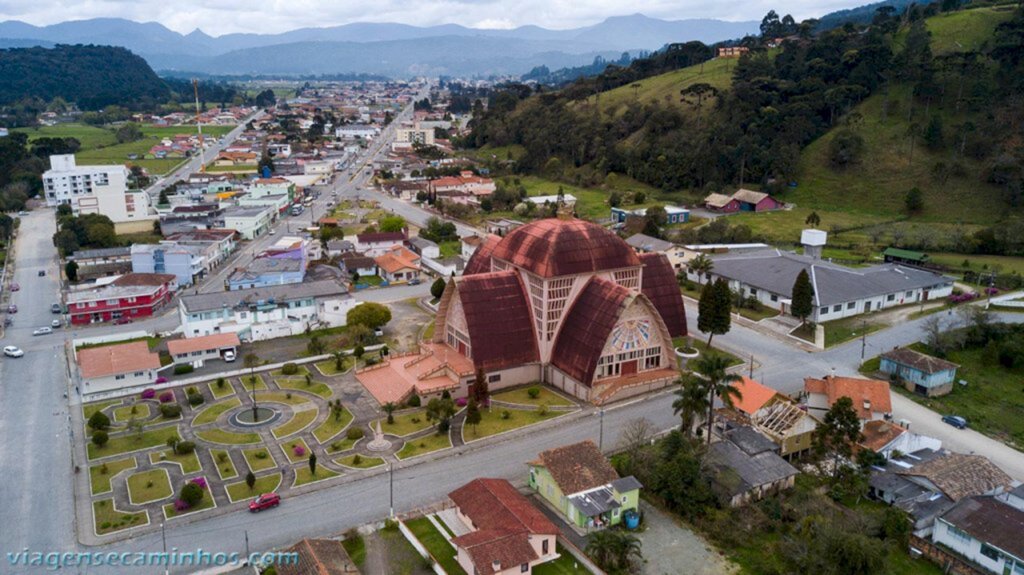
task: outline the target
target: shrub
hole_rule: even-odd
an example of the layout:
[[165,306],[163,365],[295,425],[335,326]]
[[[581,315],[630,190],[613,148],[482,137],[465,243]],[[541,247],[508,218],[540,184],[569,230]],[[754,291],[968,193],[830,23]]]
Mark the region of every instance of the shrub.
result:
[[420,423],[421,419],[418,417],[412,417],[411,420],[411,422],[415,424]]
[[501,415],[501,419],[506,420],[510,419],[511,417],[511,412],[507,410],[502,410]]
[[174,449],[179,441],[180,441],[179,438],[175,437],[171,437],[167,439],[165,443],[169,448]]
[[217,456],[218,462],[223,463],[227,461],[228,455],[226,452],[219,452]]
[[456,399],[455,403],[457,407],[466,407],[468,403],[468,402],[467,398],[461,397],[457,399]]
[[339,441],[335,441],[330,444],[330,447],[331,451],[340,451],[342,447],[342,443]]
[[199,477],[192,479],[192,483],[199,486],[201,488],[205,490],[208,486],[206,481],[204,477]]
[[548,405],[545,403],[541,403],[538,408],[538,412],[540,416],[545,416],[548,414],[549,410]]
[[181,414],[181,406],[174,404],[164,404],[160,406],[160,410],[163,417],[169,419],[173,419],[179,417]]
[[159,376],[155,381],[156,384],[160,384],[165,383],[168,381],[167,377],[163,376]]
[[365,360],[365,365],[368,366],[372,366],[378,364],[380,360],[378,358],[374,357],[370,357]]
[[109,469],[106,463],[103,463],[100,468],[100,474],[105,475],[109,473]]
[[174,401],[174,395],[172,391],[168,390],[161,393],[158,398],[160,402],[165,404]]
[[144,400],[151,399],[155,398],[156,394],[156,390],[152,388],[147,388],[140,393],[140,398]]
[[189,395],[194,395],[199,393],[199,390],[194,386],[189,386],[186,390],[186,394]]
[[205,401],[205,397],[201,394],[198,393],[194,394],[190,394],[188,397],[188,403],[192,406],[202,405]]
[[451,424],[449,419],[443,419],[438,422],[438,429],[439,433],[447,433],[450,429]]
[[185,511],[190,508],[190,505],[185,501],[181,499],[176,499],[174,503],[174,507],[175,511],[180,512]]
[[195,451],[195,443],[188,441],[179,441],[174,448],[175,453],[181,455],[185,455],[191,453]]
[[352,459],[352,461],[353,465],[357,465],[361,464],[362,460],[361,456],[359,454],[355,454]]
[[269,454],[265,451],[260,451],[256,453],[255,452],[254,457],[257,459],[262,460],[268,458]]
[[251,491],[253,489],[256,482],[256,478],[253,472],[249,471],[246,476],[245,482]]
[[540,396],[541,390],[538,386],[531,386],[527,391],[528,396],[532,399],[536,399]]
[[104,430],[110,427],[110,418],[101,412],[97,411],[88,419],[88,426],[94,430]]
[[95,444],[97,447],[101,447],[107,443],[109,439],[107,432],[100,430],[94,432],[91,439],[93,444]]
[[190,507],[194,507],[201,502],[204,496],[204,488],[193,482],[189,482],[182,487],[179,494],[179,499],[186,503]]
[[351,427],[347,430],[346,435],[347,439],[352,440],[357,440],[363,438],[365,434],[364,430],[360,427]]
[[218,389],[222,389],[226,386],[226,382],[225,378],[221,377],[219,377],[216,381],[216,385]]
[[286,392],[286,399],[292,399],[292,393],[290,392]]
[[281,369],[281,373],[284,375],[294,375],[298,373],[299,369],[297,364],[289,362],[284,364]]
[[295,445],[293,448],[293,452],[296,456],[301,457],[305,455],[306,451],[306,450],[303,446],[299,445]]
[[175,375],[179,375],[191,373],[194,371],[194,367],[190,364],[179,364],[174,367],[173,372]]
[[410,407],[421,407],[421,398],[415,394],[408,398],[406,403]]

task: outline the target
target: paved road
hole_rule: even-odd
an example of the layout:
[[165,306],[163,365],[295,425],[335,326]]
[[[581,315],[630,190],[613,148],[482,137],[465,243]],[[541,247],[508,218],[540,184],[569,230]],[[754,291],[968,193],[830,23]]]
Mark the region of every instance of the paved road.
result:
[[[68,410],[64,395],[67,385],[62,332],[34,338],[30,333],[34,328],[51,324],[50,304],[59,301],[56,254],[51,239],[55,224],[53,210],[39,209],[23,217],[16,245],[14,281],[20,284],[21,290],[12,294],[12,301],[20,308],[0,344],[20,346],[26,352],[23,358],[0,358],[0,500],[0,550],[7,552],[24,548],[60,550],[70,548],[75,540],[73,498],[71,490],[72,466],[70,460]],[[13,573],[4,563],[0,572]],[[40,270],[46,271],[46,277],[37,277]]]

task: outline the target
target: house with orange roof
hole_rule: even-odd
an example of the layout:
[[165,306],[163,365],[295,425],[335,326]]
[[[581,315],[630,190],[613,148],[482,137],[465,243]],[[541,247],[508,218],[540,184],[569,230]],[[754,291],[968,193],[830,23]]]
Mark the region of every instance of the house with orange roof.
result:
[[732,409],[724,408],[720,411],[726,418],[742,425],[749,425],[767,437],[779,447],[779,455],[787,459],[792,459],[810,450],[813,433],[819,422],[816,418],[800,408],[795,401],[771,388],[745,376],[733,385],[743,395],[739,400],[735,400]]
[[360,571],[345,549],[340,541],[328,539],[304,539],[284,550],[285,554],[292,554],[296,557],[296,561],[283,561],[273,566],[278,575],[359,575]]
[[128,388],[141,388],[152,384],[156,381],[157,373],[161,366],[159,355],[149,350],[148,344],[143,340],[128,343],[88,348],[77,350],[75,360],[77,364],[82,394],[86,395]]
[[812,378],[804,378],[804,391],[806,398],[806,404],[809,414],[823,416],[841,397],[849,397],[853,403],[853,407],[861,421],[864,422],[891,417],[892,409],[889,383],[882,380],[847,377],[840,377],[830,375],[822,379]]
[[420,256],[403,246],[395,245],[390,248],[383,254],[375,258],[375,262],[379,271],[380,276],[390,284],[399,283],[405,283],[419,278],[421,273]]
[[925,449],[939,451],[943,445],[941,440],[911,432],[908,428],[890,421],[882,419],[866,422],[862,428],[862,438],[857,444],[860,448],[869,449],[886,457],[887,459],[895,453],[900,454],[912,453]]
[[[168,351],[172,358],[174,364],[187,364],[197,368],[202,367],[207,360],[214,359],[225,359],[225,361],[233,361],[237,356],[237,349],[241,344],[236,332],[225,332],[190,338],[171,340],[167,342]],[[230,352],[229,356],[224,355]]]

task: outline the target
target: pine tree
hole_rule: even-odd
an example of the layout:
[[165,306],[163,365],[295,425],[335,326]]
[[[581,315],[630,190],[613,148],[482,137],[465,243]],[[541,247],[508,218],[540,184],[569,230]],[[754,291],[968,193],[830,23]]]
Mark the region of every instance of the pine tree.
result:
[[470,397],[467,406],[465,419],[464,423],[473,427],[475,435],[477,425],[481,422],[482,416],[475,397]]
[[712,319],[713,313],[714,287],[712,282],[708,282],[707,284],[703,285],[698,302],[698,318],[697,325],[699,330],[704,333],[711,332]]
[[809,275],[806,270],[801,270],[794,283],[792,290],[792,296],[791,311],[792,315],[800,319],[802,324],[806,323],[806,319],[812,314],[814,303],[814,289],[810,281]]
[[315,453],[311,453],[308,462],[311,474],[315,476],[317,464],[317,457]]

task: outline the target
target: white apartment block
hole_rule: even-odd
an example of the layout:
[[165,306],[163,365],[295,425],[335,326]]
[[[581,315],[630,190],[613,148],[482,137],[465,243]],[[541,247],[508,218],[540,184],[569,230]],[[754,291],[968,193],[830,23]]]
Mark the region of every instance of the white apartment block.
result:
[[418,123],[412,127],[399,128],[396,132],[396,143],[401,144],[412,144],[416,143],[424,145],[434,145],[435,141],[434,129],[421,127]]
[[118,233],[125,233],[149,231],[158,217],[151,204],[151,199],[144,191],[128,189],[128,169],[122,165],[98,166],[77,166],[74,155],[55,155],[50,157],[51,169],[43,173],[44,192],[48,206],[69,204],[74,215],[95,213],[107,216],[113,222]]

